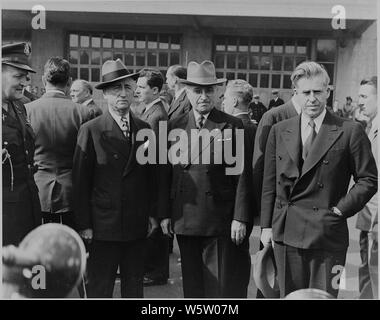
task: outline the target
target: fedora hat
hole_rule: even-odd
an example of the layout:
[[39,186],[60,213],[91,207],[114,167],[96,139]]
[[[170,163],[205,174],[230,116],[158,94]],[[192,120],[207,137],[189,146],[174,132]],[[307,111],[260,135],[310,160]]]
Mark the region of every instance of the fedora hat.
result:
[[299,300],[320,299],[334,299],[334,297],[326,291],[314,288],[306,288],[304,289],[300,289],[292,292],[287,295],[286,295],[285,299],[294,300]]
[[134,81],[138,78],[139,74],[139,72],[135,73],[130,73],[127,68],[120,59],[116,59],[118,60],[108,60],[103,64],[102,69],[102,78],[100,83],[96,85],[95,86],[96,89],[102,89],[106,87],[110,84],[116,81],[131,77]]
[[257,287],[263,294],[267,298],[279,298],[280,296],[277,277],[277,273],[272,245],[268,244],[261,250],[256,253],[253,259],[253,276],[255,283]]
[[214,66],[213,62],[209,61],[210,60],[206,60],[199,64],[194,61],[189,62],[187,70],[187,79],[180,79],[181,83],[189,85],[198,86],[218,85],[223,83],[227,81],[225,78],[219,79],[216,78],[215,66]]
[[28,59],[31,53],[31,48],[29,44],[25,42],[16,43],[8,44],[2,46],[2,64],[8,65],[23,70],[33,73],[37,72],[29,66]]

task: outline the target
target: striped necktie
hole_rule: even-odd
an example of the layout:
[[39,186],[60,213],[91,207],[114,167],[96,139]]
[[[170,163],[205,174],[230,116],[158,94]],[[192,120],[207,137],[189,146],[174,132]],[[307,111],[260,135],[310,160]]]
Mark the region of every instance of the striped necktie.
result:
[[122,116],[121,119],[121,128],[125,137],[129,137],[129,132],[130,130],[128,120],[126,116]]

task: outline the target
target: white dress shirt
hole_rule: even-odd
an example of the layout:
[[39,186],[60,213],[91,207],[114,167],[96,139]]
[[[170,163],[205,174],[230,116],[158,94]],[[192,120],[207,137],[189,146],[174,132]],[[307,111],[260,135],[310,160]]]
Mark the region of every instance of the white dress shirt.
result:
[[[123,128],[124,123],[121,119],[122,117],[110,108],[108,108],[109,111],[112,117],[118,125],[123,133],[124,131],[124,126]],[[130,118],[129,111],[124,117],[127,119],[128,127],[129,129],[130,127]]]
[[[304,146],[305,143],[312,131],[312,128],[309,124],[309,123],[311,119],[303,113],[301,115],[301,131],[302,145]],[[313,119],[313,120],[315,124],[315,130],[318,135],[319,131],[323,121],[326,114],[326,107],[321,114],[317,117]]]

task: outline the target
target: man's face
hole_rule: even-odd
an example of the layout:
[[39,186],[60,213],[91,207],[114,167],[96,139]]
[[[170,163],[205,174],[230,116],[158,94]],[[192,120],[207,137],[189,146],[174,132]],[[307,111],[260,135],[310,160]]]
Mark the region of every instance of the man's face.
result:
[[168,86],[170,89],[174,90],[176,81],[176,76],[173,75],[170,71],[170,69],[169,69],[166,74],[166,82]]
[[77,82],[75,81],[72,85],[70,91],[70,95],[73,102],[81,104],[90,98],[90,94],[88,90],[79,82]]
[[135,93],[138,101],[143,103],[148,104],[154,100],[156,99],[156,95],[158,94],[158,88],[154,87],[152,88],[147,84],[148,79],[145,77],[139,77],[137,83],[137,88]]
[[359,87],[359,99],[358,103],[359,107],[363,110],[363,114],[371,119],[371,120],[376,116],[377,112],[377,91],[375,87],[371,85],[366,84]]
[[116,82],[105,88],[103,92],[104,97],[107,101],[109,107],[116,112],[124,114],[129,111],[129,108],[133,100],[134,92],[136,85],[132,79],[128,78]]
[[237,97],[236,97],[231,89],[227,88],[224,94],[224,97],[222,103],[222,110],[227,113],[229,114],[233,114],[235,106],[237,105]]
[[2,99],[12,101],[21,99],[23,96],[23,89],[26,85],[28,80],[29,80],[27,71],[23,70],[10,66],[6,65],[2,65]]
[[216,85],[212,86],[187,86],[186,88],[187,96],[193,108],[201,114],[207,114],[213,109],[216,104],[218,100],[218,91]]
[[297,103],[301,108],[302,112],[310,118],[313,119],[319,116],[323,111],[325,109],[326,103],[330,93],[328,86],[324,84],[324,80],[323,76],[315,76],[317,77],[305,78],[301,78],[296,84],[294,97]]

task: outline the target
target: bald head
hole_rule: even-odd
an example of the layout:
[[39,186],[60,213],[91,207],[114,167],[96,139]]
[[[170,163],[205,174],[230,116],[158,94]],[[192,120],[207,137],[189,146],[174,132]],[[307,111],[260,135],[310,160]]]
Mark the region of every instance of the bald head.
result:
[[70,94],[72,101],[81,104],[91,98],[92,96],[93,89],[90,83],[84,80],[78,79],[80,80],[75,80],[72,84],[70,91]]

